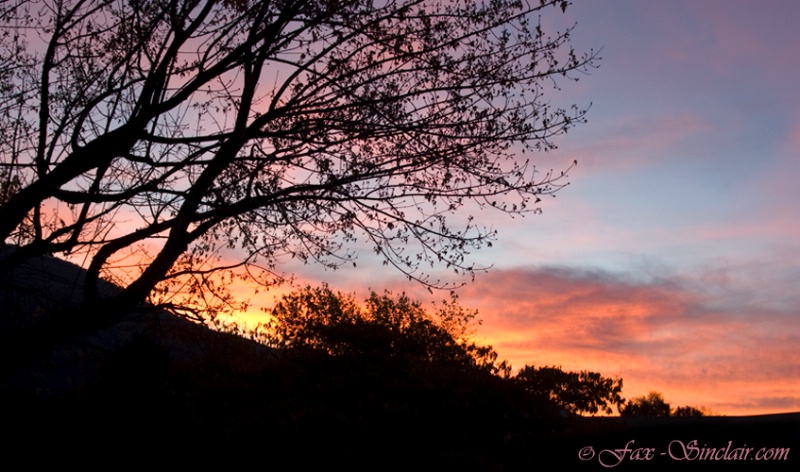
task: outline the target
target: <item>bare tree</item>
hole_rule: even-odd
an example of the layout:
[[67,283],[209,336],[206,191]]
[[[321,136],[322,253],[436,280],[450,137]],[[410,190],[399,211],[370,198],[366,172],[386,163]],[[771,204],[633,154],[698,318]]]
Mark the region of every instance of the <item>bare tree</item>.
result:
[[[490,241],[495,233],[471,220],[455,228],[447,219],[469,202],[511,213],[535,211],[540,197],[561,188],[564,172],[539,172],[524,154],[554,148],[553,139],[584,119],[586,108],[552,106],[548,92],[597,64],[596,52],[576,53],[570,45],[570,30],[546,32],[541,15],[562,14],[569,2],[558,0],[338,0],[319,2],[292,0],[46,0],[38,2],[10,1],[0,2],[0,154],[4,193],[0,213],[0,237],[20,247],[1,263],[7,269],[36,254],[84,254],[88,272],[83,295],[86,303],[126,306],[187,286],[194,295],[211,283],[211,273],[253,265],[272,272],[283,254],[332,266],[353,262],[352,241],[367,240],[386,261],[411,277],[433,285],[422,266],[439,262],[464,274],[473,270],[463,254]],[[113,272],[123,289],[116,296],[100,301],[95,281]],[[234,248],[248,255],[233,267],[221,267],[214,258],[222,248]],[[110,271],[120,259],[138,268],[126,276]]]

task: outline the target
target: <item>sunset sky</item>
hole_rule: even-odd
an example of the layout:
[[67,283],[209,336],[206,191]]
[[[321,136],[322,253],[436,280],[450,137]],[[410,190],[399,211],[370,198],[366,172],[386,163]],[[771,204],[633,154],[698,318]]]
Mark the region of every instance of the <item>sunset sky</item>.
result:
[[[483,322],[476,337],[491,345],[517,368],[525,364],[558,365],[570,370],[588,369],[623,378],[627,398],[659,390],[672,405],[704,406],[725,415],[800,411],[800,126],[799,1],[661,1],[575,1],[562,19],[578,23],[572,39],[577,49],[602,48],[600,68],[552,96],[555,103],[591,105],[587,122],[561,137],[559,150],[534,158],[540,169],[563,170],[575,159],[579,165],[569,173],[570,185],[542,203],[543,214],[514,219],[496,212],[478,212],[475,217],[500,231],[495,246],[470,255],[474,262],[494,267],[458,291],[462,306],[478,309]],[[427,301],[431,295],[372,258],[366,248],[356,267],[327,272],[316,266],[285,266],[304,283],[328,282],[334,289],[365,295],[368,289],[405,291]],[[251,298],[256,305],[270,305],[272,293]]]

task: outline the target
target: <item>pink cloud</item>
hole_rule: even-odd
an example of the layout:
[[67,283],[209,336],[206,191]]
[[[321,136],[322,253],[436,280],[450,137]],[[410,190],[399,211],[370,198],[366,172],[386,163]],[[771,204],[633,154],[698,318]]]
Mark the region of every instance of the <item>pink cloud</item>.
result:
[[775,412],[779,403],[790,409],[800,408],[800,396],[785,393],[800,386],[800,355],[796,351],[800,328],[794,318],[800,307],[791,316],[781,313],[739,310],[734,306],[728,311],[710,308],[715,299],[701,288],[679,280],[638,283],[603,272],[574,271],[566,269],[519,269],[496,271],[461,292],[462,304],[479,307],[484,323],[478,334],[516,367],[526,364],[555,364],[571,370],[596,370],[608,376],[620,375],[625,383],[625,394],[630,397],[644,394],[651,390],[662,391],[673,404],[703,405],[724,414],[746,414]]

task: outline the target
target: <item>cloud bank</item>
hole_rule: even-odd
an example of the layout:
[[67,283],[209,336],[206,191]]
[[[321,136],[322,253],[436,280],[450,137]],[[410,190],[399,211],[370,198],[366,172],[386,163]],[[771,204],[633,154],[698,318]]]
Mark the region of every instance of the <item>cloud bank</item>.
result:
[[640,280],[604,271],[555,267],[498,270],[484,276],[479,284],[466,287],[459,292],[464,306],[480,307],[484,324],[478,333],[517,368],[525,364],[558,365],[571,370],[595,370],[609,376],[621,376],[625,382],[625,392],[628,397],[644,394],[651,390],[662,391],[673,405],[702,405],[725,414],[751,414],[800,409],[800,356],[796,348],[800,340],[800,327],[796,321],[800,310],[800,299],[789,294],[770,303],[753,302],[766,287],[744,286],[732,275],[712,270],[695,277],[676,276]]

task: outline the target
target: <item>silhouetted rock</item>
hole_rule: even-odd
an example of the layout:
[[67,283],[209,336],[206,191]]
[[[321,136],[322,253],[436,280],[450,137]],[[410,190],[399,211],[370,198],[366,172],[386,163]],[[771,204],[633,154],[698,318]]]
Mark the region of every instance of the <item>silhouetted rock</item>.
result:
[[[69,325],[70,319],[58,319],[68,315],[79,316],[84,272],[78,265],[52,257],[44,256],[30,259],[12,271],[0,275],[0,337],[3,341],[2,377],[0,385],[4,391],[31,392],[43,397],[73,394],[94,387],[109,370],[119,366],[121,357],[134,355],[144,344],[163,351],[162,364],[188,369],[198,369],[212,364],[222,366],[236,358],[244,366],[243,360],[269,357],[272,351],[265,346],[230,334],[219,332],[167,312],[150,307],[133,308],[118,321],[101,329],[77,331],[63,336],[54,336],[48,331],[56,320],[59,326]],[[119,288],[102,280],[98,289],[101,296],[113,295]],[[0,246],[0,260],[15,250],[14,246]],[[38,334],[49,339],[36,338]],[[139,359],[148,363],[153,360]]]

